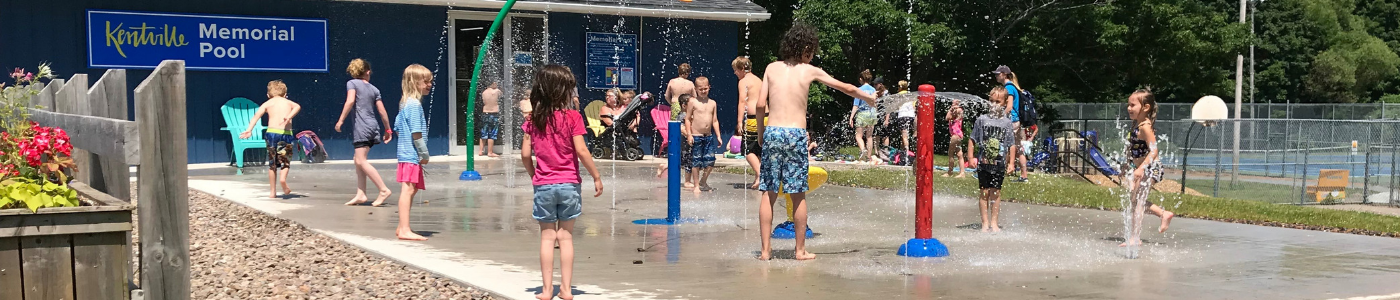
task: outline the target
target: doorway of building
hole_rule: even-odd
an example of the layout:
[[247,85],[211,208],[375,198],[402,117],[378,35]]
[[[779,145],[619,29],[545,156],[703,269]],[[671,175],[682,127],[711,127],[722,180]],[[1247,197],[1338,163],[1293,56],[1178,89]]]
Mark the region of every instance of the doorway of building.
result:
[[[454,115],[475,117],[480,109],[481,103],[476,103],[476,107],[467,107],[470,87],[476,59],[480,52],[481,42],[485,39],[491,20],[479,20],[459,19],[453,21],[454,27],[453,31],[455,51],[454,50],[455,63],[453,84],[455,104],[454,109]],[[498,51],[489,51],[483,65],[482,78],[501,78],[499,68],[491,68],[500,60]],[[458,118],[453,125],[454,131],[455,148],[460,148],[467,145],[467,131],[465,119]],[[499,41],[492,42],[491,48],[499,48]],[[478,88],[484,90],[484,86]]]
[[[479,144],[483,126],[481,94],[491,83],[496,83],[502,94],[499,99],[499,134],[494,152],[505,154],[519,148],[522,135],[518,127],[524,120],[517,103],[527,97],[534,71],[547,63],[547,26],[542,16],[526,14],[513,14],[506,19],[489,45],[482,66],[475,107],[467,107],[474,65],[495,13],[454,11],[450,15],[453,34],[449,35],[454,69],[451,80],[453,84],[452,95],[454,114],[449,121],[453,123],[452,137],[454,141],[452,155],[465,155],[467,143]],[[475,118],[474,126],[470,130],[466,125],[466,118]],[[467,130],[473,131],[474,141],[467,141]]]

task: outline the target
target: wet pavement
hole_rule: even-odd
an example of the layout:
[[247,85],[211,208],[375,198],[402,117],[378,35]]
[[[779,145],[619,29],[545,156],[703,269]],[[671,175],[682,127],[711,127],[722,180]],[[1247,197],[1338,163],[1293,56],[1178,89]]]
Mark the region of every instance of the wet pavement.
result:
[[[575,292],[583,299],[767,299],[777,297],[811,299],[1318,299],[1380,296],[1400,298],[1400,239],[1255,226],[1178,218],[1166,234],[1156,233],[1158,219],[1149,216],[1144,233],[1147,244],[1138,259],[1128,259],[1118,245],[1123,228],[1121,212],[1003,203],[1002,234],[986,234],[973,229],[979,218],[974,198],[934,196],[934,236],[950,247],[951,257],[932,259],[897,257],[897,247],[913,235],[913,193],[826,186],[810,193],[811,223],[819,236],[808,241],[809,249],[820,256],[814,261],[792,261],[792,240],[775,240],[777,261],[758,262],[757,191],[737,188],[753,175],[714,174],[710,181],[717,191],[682,195],[682,217],[703,219],[702,223],[673,226],[632,225],[631,220],[666,216],[665,181],[654,177],[655,164],[598,162],[606,185],[603,197],[591,198],[591,181],[584,175],[584,212],[576,224]],[[539,254],[539,224],[531,218],[532,198],[529,179],[514,160],[477,161],[485,181],[458,182],[462,162],[427,165],[427,190],[419,194],[412,211],[412,228],[430,237],[426,242],[395,241],[398,183],[388,182],[394,194],[386,207],[343,206],[355,193],[351,164],[294,165],[290,182],[298,197],[267,200],[266,174],[250,167],[247,175],[235,175],[232,168],[191,168],[191,187],[300,223],[309,228],[385,256],[515,299],[529,299],[540,289]],[[394,181],[393,163],[375,164],[384,179]],[[912,178],[895,177],[888,180],[911,182]]]

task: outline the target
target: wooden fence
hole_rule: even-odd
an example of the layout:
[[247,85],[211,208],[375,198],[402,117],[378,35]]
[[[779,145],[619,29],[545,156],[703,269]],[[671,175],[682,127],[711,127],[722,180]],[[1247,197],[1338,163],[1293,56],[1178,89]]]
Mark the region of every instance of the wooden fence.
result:
[[[189,299],[188,200],[185,69],[183,61],[163,61],[134,91],[137,106],[136,122],[128,120],[125,70],[109,70],[89,88],[86,74],[77,74],[67,80],[55,79],[41,89],[31,110],[31,119],[44,126],[59,127],[68,132],[75,148],[72,155],[79,163],[79,170],[71,186],[100,205],[69,208],[49,208],[32,214],[26,209],[0,210],[0,300],[21,299]],[[140,255],[140,288],[133,291],[130,248],[133,208],[140,217],[141,242]],[[131,202],[129,168],[138,165],[139,206]]]

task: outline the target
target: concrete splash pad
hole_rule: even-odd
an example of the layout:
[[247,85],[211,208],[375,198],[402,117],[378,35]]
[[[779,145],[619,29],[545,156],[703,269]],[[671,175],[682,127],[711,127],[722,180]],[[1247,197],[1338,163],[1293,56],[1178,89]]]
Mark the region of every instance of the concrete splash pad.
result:
[[[719,190],[700,194],[682,193],[682,218],[704,219],[705,223],[676,226],[634,226],[630,221],[666,215],[664,181],[654,178],[654,165],[599,162],[606,188],[601,198],[585,198],[584,213],[576,224],[575,292],[583,299],[759,299],[789,296],[811,299],[1067,299],[1320,299],[1386,295],[1400,298],[1400,239],[1371,237],[1224,223],[1178,218],[1167,234],[1144,233],[1147,244],[1140,259],[1125,259],[1116,239],[1122,232],[1121,214],[1114,212],[1003,203],[1002,233],[993,235],[966,228],[979,222],[974,198],[935,197],[934,236],[947,244],[953,255],[936,259],[913,259],[895,255],[898,246],[913,236],[913,193],[826,186],[809,195],[812,224],[820,235],[807,243],[819,260],[808,262],[791,261],[792,240],[774,240],[776,261],[758,262],[757,191],[735,188],[753,177],[715,173],[710,184]],[[232,175],[233,169],[191,170],[191,187],[301,223],[307,227],[386,256],[516,299],[528,299],[540,289],[538,224],[530,216],[532,198],[528,175],[510,173],[505,161],[477,162],[485,181],[458,182],[461,164],[428,166],[428,190],[420,193],[413,210],[413,229],[432,235],[427,243],[394,241],[397,207],[342,206],[354,193],[353,171],[349,164],[296,165],[289,181],[300,197],[268,200],[265,174]],[[393,164],[379,164],[380,175],[392,182]],[[397,203],[398,184],[388,183],[395,194],[387,203]],[[1149,218],[1146,232],[1156,228],[1155,218]],[[585,193],[591,196],[590,181],[585,177]]]

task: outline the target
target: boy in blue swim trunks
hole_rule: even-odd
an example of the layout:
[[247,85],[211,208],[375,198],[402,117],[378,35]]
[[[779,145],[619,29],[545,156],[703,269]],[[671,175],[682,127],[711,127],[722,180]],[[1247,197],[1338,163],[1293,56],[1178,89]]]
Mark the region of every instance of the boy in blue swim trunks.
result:
[[499,110],[499,99],[502,93],[498,87],[498,83],[492,82],[485,91],[482,92],[481,98],[483,106],[480,120],[481,126],[479,147],[481,147],[478,155],[493,157],[497,157],[500,155],[494,152],[494,145],[499,136],[500,115]]
[[[758,131],[762,148],[759,190],[763,192],[760,199],[760,235],[762,250],[759,260],[771,259],[770,233],[772,229],[773,206],[781,192],[790,194],[795,210],[795,232],[806,232],[807,208],[805,201],[805,193],[808,189],[808,171],[807,96],[811,82],[816,81],[854,97],[871,102],[875,100],[874,96],[861,91],[856,87],[833,78],[824,71],[809,64],[819,49],[816,28],[802,22],[797,22],[783,37],[780,47],[781,60],[767,66],[756,109],[756,118],[759,122]],[[797,234],[794,255],[797,260],[815,259],[816,255],[805,250],[805,235]]]
[[695,79],[697,97],[692,98],[686,106],[686,115],[685,122],[690,131],[691,154],[690,158],[691,176],[696,177],[696,191],[709,191],[714,190],[708,184],[708,178],[715,163],[715,151],[719,145],[717,138],[720,134],[719,125],[716,114],[717,103],[708,97],[710,86],[708,78],[702,76]]
[[284,191],[284,196],[293,193],[287,184],[286,179],[289,173],[290,162],[289,157],[292,153],[296,140],[290,128],[291,120],[300,110],[300,105],[286,98],[287,87],[281,80],[270,81],[267,87],[267,95],[269,99],[261,105],[247,126],[245,131],[240,134],[240,139],[247,139],[251,137],[251,131],[264,115],[268,116],[268,126],[264,135],[267,145],[269,170],[268,174],[271,191],[270,198],[277,198],[277,184],[280,176],[280,183]]

